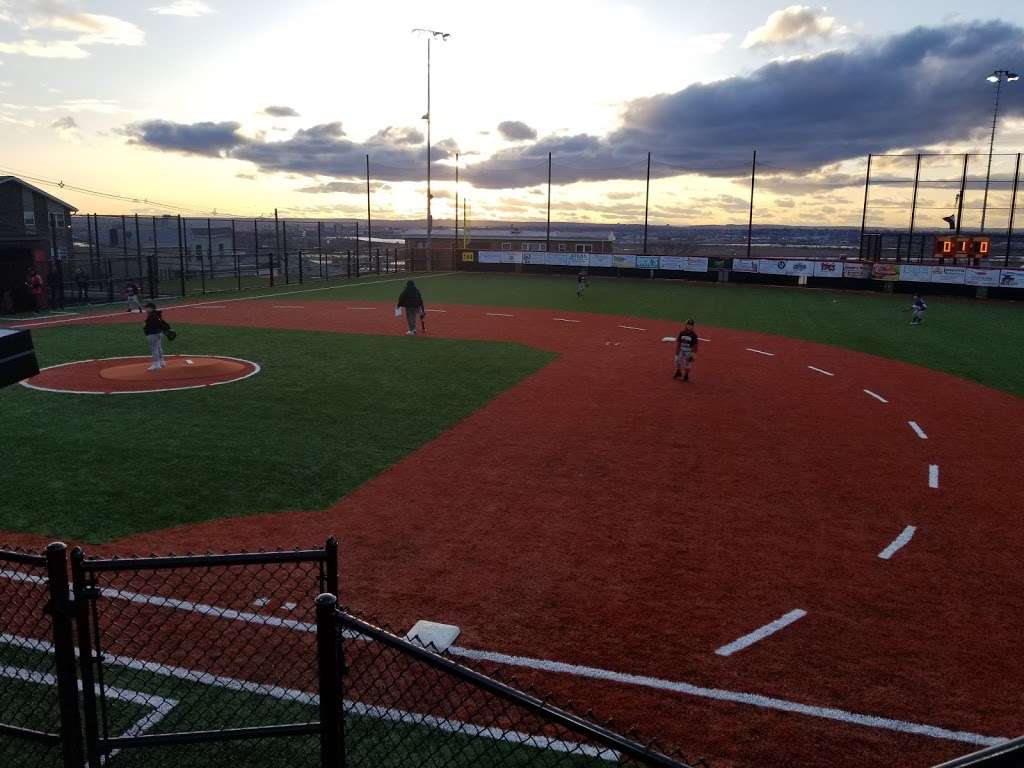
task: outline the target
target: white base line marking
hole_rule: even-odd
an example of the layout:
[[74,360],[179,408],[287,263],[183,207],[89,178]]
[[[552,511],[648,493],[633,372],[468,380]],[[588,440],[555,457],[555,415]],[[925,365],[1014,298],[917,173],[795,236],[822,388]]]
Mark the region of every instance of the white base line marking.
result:
[[[579,743],[497,728],[487,728],[466,722],[387,707],[382,707],[345,699],[344,704],[345,711],[361,716],[397,722],[427,725],[446,731],[520,743],[535,747],[576,754],[582,754],[616,762],[622,757],[613,750]],[[104,663],[215,687],[219,687],[317,707],[319,701],[318,695],[304,691],[284,688],[131,657],[114,655],[104,655]],[[153,726],[179,702],[146,694],[147,700],[158,707],[121,735],[134,736]],[[49,653],[53,653],[53,645],[45,641],[11,635],[0,634],[0,643]],[[111,692],[112,698],[137,702],[138,692],[109,688],[105,691]],[[33,681],[56,685],[56,677],[25,670],[29,674],[41,678]],[[0,667],[1,678],[5,668]]]
[[807,368],[811,370],[830,377],[834,376],[835,374],[826,370],[815,367],[816,366],[807,365]]
[[347,309],[350,311],[374,311],[378,308],[372,307],[348,307]]
[[253,601],[251,605],[254,607],[264,607],[270,602],[269,598],[265,597],[259,597]]
[[712,340],[710,338],[698,337],[699,342],[700,341],[709,342]]
[[919,425],[914,421],[907,421],[908,424],[917,435],[921,439],[928,439],[927,435]]
[[880,395],[872,391],[867,389],[863,389],[863,392],[872,397],[883,403],[887,403],[890,402]]
[[644,328],[632,326],[624,325],[620,325],[617,327],[624,329],[639,331],[645,331],[646,329]]
[[273,305],[272,308],[277,309],[305,309],[304,305]]
[[486,316],[495,317],[514,317],[514,315],[512,314],[498,313],[492,313],[488,312],[490,313],[486,313],[485,312]]
[[937,465],[933,464],[929,466],[929,471],[928,484],[930,488],[938,489],[939,485],[939,466]]
[[767,356],[775,356],[775,354],[757,349],[751,348],[746,348],[746,351],[748,351],[762,355]]
[[916,530],[915,526],[908,525],[905,528],[894,541],[889,544],[883,551],[879,553],[878,557],[885,560],[890,559],[893,555],[897,551],[908,543],[913,536]]
[[[865,715],[830,707],[822,707],[756,694],[703,687],[692,684],[568,663],[451,646],[448,650],[449,655],[539,670],[650,688],[710,699],[750,705],[763,708],[800,714],[870,727],[988,746],[1004,743],[1007,739],[870,715]],[[134,595],[138,602],[169,606],[179,610],[192,610],[228,619],[286,627],[312,633],[317,632],[315,623],[300,622],[263,615],[144,595]],[[220,680],[231,680],[202,672],[180,670],[151,662],[154,671],[215,685],[224,685]],[[44,646],[52,652],[52,644],[0,633],[0,642],[28,647]],[[45,585],[46,578],[20,571],[0,570],[0,577]],[[296,693],[259,684],[258,691],[283,699]],[[364,636],[349,630],[344,630],[344,637],[360,639]],[[313,705],[318,701],[313,694],[304,694]],[[258,684],[234,681],[236,686],[254,686]],[[122,657],[109,657],[116,665]],[[273,691],[284,691],[286,695],[279,696]],[[139,661],[129,660],[136,665],[142,665]]]
[[[368,282],[356,282],[339,284],[316,288],[284,291],[212,301],[187,304],[168,305],[163,309],[168,310],[194,308],[211,305],[267,299],[283,296],[342,289],[363,286],[384,284],[405,281],[405,277]],[[87,314],[68,319],[25,323],[9,326],[13,328],[28,328],[80,321],[123,316],[124,311],[112,313],[102,314]],[[453,276],[458,272],[447,272],[420,276],[416,279],[426,279]]]
[[668,336],[662,338],[663,343],[664,342],[672,342],[677,340],[676,337]]
[[732,642],[717,649],[715,653],[721,656],[729,656],[738,651],[742,650],[759,641],[775,633],[805,616],[807,611],[800,609],[794,609],[772,622]]
[[557,318],[552,318],[556,321],[564,322],[569,323],[579,323],[582,321],[576,320],[563,318],[555,317]]
[[431,309],[427,311],[427,314],[442,313],[447,313],[447,310],[441,309]]

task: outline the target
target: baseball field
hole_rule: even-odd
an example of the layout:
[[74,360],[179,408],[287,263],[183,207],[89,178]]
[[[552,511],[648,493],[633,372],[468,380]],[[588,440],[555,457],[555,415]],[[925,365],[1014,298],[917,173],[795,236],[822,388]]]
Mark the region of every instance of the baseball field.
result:
[[[28,384],[0,390],[5,460],[0,506],[0,544],[36,549],[57,538],[100,554],[230,551],[313,545],[338,537],[343,603],[402,631],[424,618],[461,627],[454,656],[506,666],[527,680],[719,766],[927,766],[1021,734],[1019,691],[1024,665],[1019,649],[1024,593],[1020,436],[1024,423],[1024,316],[1017,303],[932,297],[923,324],[911,326],[908,295],[596,278],[578,299],[573,277],[429,273],[236,293],[160,305],[179,337],[163,349],[181,370],[199,360],[236,361],[245,373],[205,379],[189,371],[138,390],[103,374],[115,363],[147,355],[140,316],[115,305],[73,314],[18,318],[7,324],[31,329],[43,373]],[[415,278],[426,303],[425,331],[411,338],[392,307],[407,278]],[[235,607],[281,617],[300,599],[286,585],[234,596]],[[689,382],[672,379],[674,338],[690,317],[701,339]],[[186,717],[187,690],[162,687],[148,680],[168,703],[155,729]],[[44,647],[10,643],[0,649],[0,670],[26,667]],[[128,697],[110,719],[126,730],[147,718]],[[253,694],[224,688],[226,699]]]

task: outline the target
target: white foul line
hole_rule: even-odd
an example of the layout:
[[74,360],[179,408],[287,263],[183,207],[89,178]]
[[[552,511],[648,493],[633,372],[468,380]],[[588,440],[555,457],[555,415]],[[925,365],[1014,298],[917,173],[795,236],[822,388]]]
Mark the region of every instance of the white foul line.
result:
[[806,611],[802,609],[794,609],[772,622],[732,642],[717,649],[715,653],[721,656],[729,656],[738,651],[744,649],[793,623],[806,615]]
[[867,389],[863,389],[863,392],[872,397],[883,403],[888,403],[888,400],[876,393],[872,391]]
[[488,312],[484,314],[487,316],[494,317],[514,317],[514,314],[497,313],[493,313]]
[[644,328],[632,326],[624,325],[620,325],[617,327],[624,329],[640,331],[645,331],[646,329]]
[[908,424],[917,435],[920,439],[928,439],[927,435],[919,425],[914,421],[907,421]]
[[746,348],[746,350],[762,355],[767,356],[775,356],[775,354],[757,349],[751,348]]
[[830,377],[834,376],[835,374],[820,368],[814,367],[816,366],[807,365],[807,368],[811,370]]
[[897,551],[908,543],[913,536],[916,530],[915,526],[908,525],[905,528],[894,541],[889,544],[883,551],[879,553],[878,557],[885,560],[890,559],[893,555]]
[[929,487],[937,489],[939,486],[939,466],[934,464],[929,465],[929,474],[928,483]]
[[556,318],[552,318],[556,321],[564,322],[569,323],[579,323],[582,321],[571,319],[569,319],[557,317]]
[[698,340],[701,341],[706,342],[710,342],[711,340],[710,338],[698,337]]

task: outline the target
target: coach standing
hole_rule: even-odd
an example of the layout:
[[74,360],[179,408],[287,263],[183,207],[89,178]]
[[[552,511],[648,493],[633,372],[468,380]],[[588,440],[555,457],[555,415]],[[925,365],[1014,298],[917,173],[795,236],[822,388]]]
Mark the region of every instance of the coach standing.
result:
[[425,315],[425,308],[421,294],[413,280],[408,280],[405,287],[400,296],[397,303],[397,308],[404,308],[408,327],[407,335],[416,335],[416,317],[421,317]]

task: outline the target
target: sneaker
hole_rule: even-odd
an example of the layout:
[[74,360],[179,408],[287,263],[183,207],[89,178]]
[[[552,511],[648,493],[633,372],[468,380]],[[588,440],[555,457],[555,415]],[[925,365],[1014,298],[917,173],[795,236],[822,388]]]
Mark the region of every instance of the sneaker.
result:
[[407,330],[406,335],[410,336],[415,335],[413,331],[408,331]]
[[158,370],[158,366],[156,365],[150,365],[147,370],[149,371],[153,371]]

